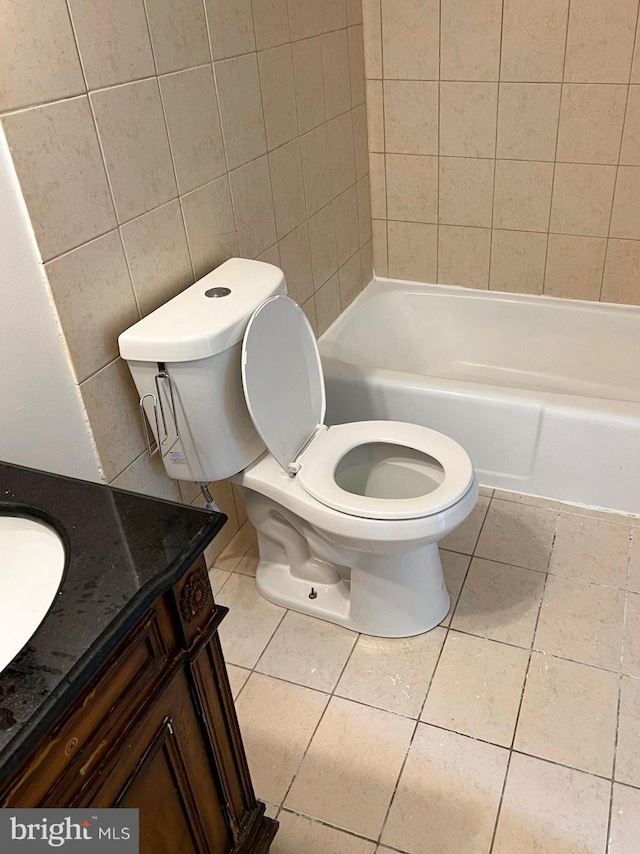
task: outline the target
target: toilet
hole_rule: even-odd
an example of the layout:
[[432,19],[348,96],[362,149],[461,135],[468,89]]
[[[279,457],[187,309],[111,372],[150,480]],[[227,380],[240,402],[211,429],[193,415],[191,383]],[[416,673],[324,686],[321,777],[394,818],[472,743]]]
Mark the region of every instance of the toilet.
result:
[[302,309],[286,295],[285,275],[274,265],[234,257],[120,335],[120,353],[129,366],[138,391],[145,432],[148,421],[169,477],[202,483],[228,478],[239,486],[258,537],[259,561],[255,579],[259,593],[271,602],[367,634],[384,637],[406,637],[426,632],[446,618],[450,604],[437,543],[465,520],[477,502],[478,486],[471,461],[464,449],[448,436],[418,425],[394,421],[365,421],[326,427],[324,378],[315,336]]

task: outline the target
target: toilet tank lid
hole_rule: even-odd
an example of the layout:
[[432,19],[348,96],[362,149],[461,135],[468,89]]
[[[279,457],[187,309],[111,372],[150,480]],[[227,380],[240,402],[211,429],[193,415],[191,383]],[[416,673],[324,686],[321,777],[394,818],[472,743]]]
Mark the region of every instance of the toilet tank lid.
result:
[[252,313],[260,304],[273,295],[286,293],[284,273],[274,265],[249,259],[232,258],[122,333],[118,338],[121,357],[129,361],[172,362],[194,361],[218,354],[240,342]]

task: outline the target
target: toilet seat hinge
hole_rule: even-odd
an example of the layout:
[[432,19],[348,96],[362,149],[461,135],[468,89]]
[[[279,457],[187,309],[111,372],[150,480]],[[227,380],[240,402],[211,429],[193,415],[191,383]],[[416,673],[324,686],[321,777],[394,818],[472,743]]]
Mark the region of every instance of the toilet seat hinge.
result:
[[320,432],[328,430],[328,427],[324,424],[318,424],[298,452],[294,460],[287,465],[287,472],[290,477],[294,477],[300,471],[301,465],[299,461],[314,439]]

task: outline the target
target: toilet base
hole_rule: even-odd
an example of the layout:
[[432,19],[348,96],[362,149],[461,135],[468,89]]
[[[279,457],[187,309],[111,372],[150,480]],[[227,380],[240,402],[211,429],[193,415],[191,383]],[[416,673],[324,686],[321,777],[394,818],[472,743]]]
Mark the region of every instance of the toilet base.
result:
[[335,623],[357,632],[380,637],[407,637],[424,633],[438,625],[448,615],[450,598],[445,582],[437,544],[432,543],[407,553],[392,555],[375,555],[352,552],[353,561],[350,567],[333,567],[325,563],[326,575],[333,578],[327,581],[315,570],[311,577],[285,563],[261,559],[256,572],[257,589],[263,597],[280,606]]

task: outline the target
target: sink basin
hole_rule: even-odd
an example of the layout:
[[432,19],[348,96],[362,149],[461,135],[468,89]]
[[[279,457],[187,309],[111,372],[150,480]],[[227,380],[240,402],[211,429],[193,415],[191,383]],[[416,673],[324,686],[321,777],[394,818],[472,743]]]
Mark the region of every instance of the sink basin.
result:
[[62,580],[65,561],[65,549],[60,537],[51,527],[35,519],[13,516],[0,516],[0,673],[27,643],[43,620],[55,599]]

